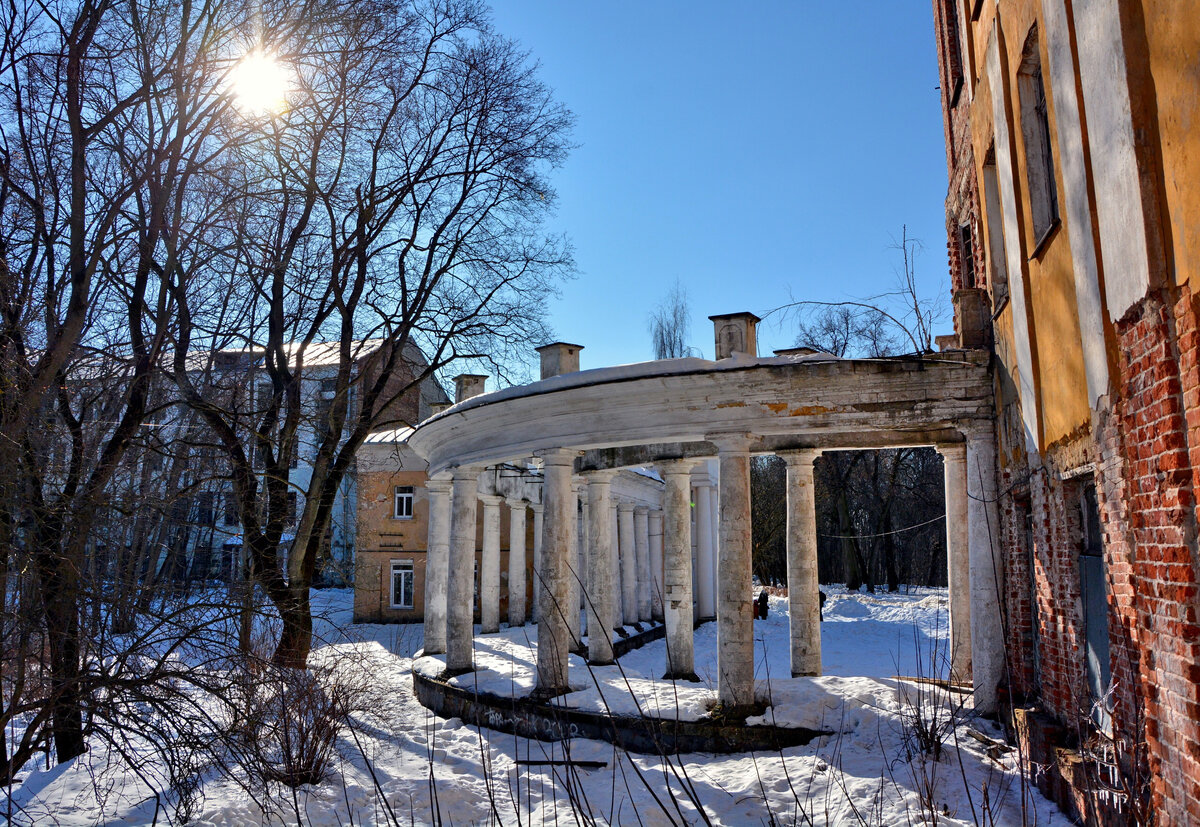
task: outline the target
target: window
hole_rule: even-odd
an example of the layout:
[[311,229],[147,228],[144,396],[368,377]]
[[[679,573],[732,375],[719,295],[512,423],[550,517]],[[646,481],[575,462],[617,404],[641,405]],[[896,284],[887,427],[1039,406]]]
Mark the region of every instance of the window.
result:
[[391,562],[391,604],[392,608],[410,609],[414,607],[414,564],[410,559]]
[[1000,199],[994,147],[987,153],[983,168],[984,209],[986,210],[986,226],[988,281],[991,288],[993,313],[998,312],[1008,300],[1008,281],[1002,209]]
[[197,524],[203,526],[213,526],[215,522],[214,497],[213,492],[206,491],[198,493],[196,501],[197,503],[196,520]]
[[315,408],[314,421],[315,440],[317,449],[330,433],[331,429],[330,421],[332,402],[330,399],[317,399]]
[[414,486],[395,486],[394,491],[394,510],[393,517],[396,519],[412,519],[413,515],[414,491]]
[[959,233],[961,264],[962,284],[963,288],[971,289],[976,287],[974,248],[970,223],[960,225]]
[[1108,621],[1108,602],[1106,592],[1107,575],[1104,559],[1102,531],[1094,480],[1090,477],[1083,481],[1079,495],[1081,532],[1079,567],[1085,641],[1085,654],[1088,682],[1092,703],[1092,719],[1101,728],[1108,729],[1111,711],[1109,692],[1111,685],[1110,647]]
[[1036,254],[1059,219],[1058,204],[1048,118],[1048,107],[1044,86],[1037,31],[1035,26],[1027,38],[1017,79],[1022,133],[1024,141],[1026,168],[1035,242],[1032,254]]
[[227,526],[233,526],[240,524],[240,516],[237,498],[233,491],[226,491],[223,495],[223,523]]
[[954,108],[957,104],[963,85],[963,75],[959,18],[957,7],[957,0],[942,0],[942,21],[944,33],[944,46],[946,58],[944,83],[948,108]]

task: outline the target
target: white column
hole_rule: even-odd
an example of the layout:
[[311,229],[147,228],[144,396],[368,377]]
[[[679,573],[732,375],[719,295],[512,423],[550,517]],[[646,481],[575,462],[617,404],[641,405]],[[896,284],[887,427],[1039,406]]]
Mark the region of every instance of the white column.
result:
[[642,506],[636,506],[634,512],[634,522],[636,569],[637,577],[636,592],[639,621],[647,622],[651,621],[651,573],[649,551],[648,507]]
[[450,562],[448,574],[447,643],[446,651],[447,671],[453,673],[472,669],[474,589],[476,527],[477,482],[480,469],[472,467],[453,468],[450,543]]
[[718,702],[729,708],[744,708],[754,704],[754,677],[753,618],[751,604],[752,550],[750,496],[750,437],[743,435],[723,435],[709,439],[718,446],[719,478],[719,504],[718,567],[722,574],[717,592],[718,651]]
[[1001,563],[994,437],[991,426],[980,426],[967,434],[966,454],[969,539],[970,600],[972,667],[975,709],[984,714],[996,711],[996,687],[1002,678],[1004,669],[1004,642],[1001,609],[1002,567]]
[[696,593],[697,605],[697,616],[700,621],[710,620],[716,616],[715,590],[714,539],[710,514],[713,507],[712,486],[706,482],[701,482],[695,486],[695,510],[697,537]]
[[568,600],[569,556],[575,547],[576,511],[571,481],[575,451],[567,449],[552,449],[542,454],[544,463],[542,557],[543,569],[540,587],[542,615],[537,628],[537,681],[534,693],[542,697],[551,697],[568,691],[568,653],[570,642],[567,613],[573,609]]
[[649,526],[649,546],[651,573],[651,619],[662,622],[663,618],[663,513],[661,509],[654,509],[649,512],[648,522]]
[[503,498],[495,495],[480,495],[479,498],[483,504],[483,526],[482,549],[480,557],[480,582],[479,589],[481,634],[499,632],[500,613],[499,609],[500,595],[500,508]]
[[430,478],[426,485],[429,500],[427,553],[425,579],[424,624],[424,654],[440,654],[446,652],[447,630],[447,595],[450,560],[450,495],[452,483],[448,474],[442,473]]
[[628,626],[637,623],[637,582],[634,515],[634,505],[630,502],[622,502],[618,504],[619,546],[619,553],[621,569],[623,622]]
[[533,607],[532,618],[534,622],[540,621],[541,613],[541,589],[540,584],[542,568],[542,543],[544,506],[540,503],[531,503],[529,507],[533,514],[533,566],[532,575]]
[[[587,597],[590,586],[590,574],[588,564],[588,558],[590,539],[590,527],[588,511],[588,485],[586,477],[579,478],[578,489],[580,519],[578,532],[579,538],[578,547],[577,570],[579,575],[580,589],[581,634],[586,636],[591,628],[588,623],[589,619],[589,614],[587,610]],[[582,646],[580,654],[586,655],[586,646]]]
[[510,626],[521,626],[526,622],[527,582],[526,539],[526,503],[519,499],[507,499],[510,521],[509,544],[508,588],[509,597],[508,606],[508,622]]
[[969,518],[966,444],[941,445],[937,449],[943,460],[944,469],[946,514],[945,523],[947,542],[947,571],[950,603],[949,613],[951,681],[959,683],[970,683],[972,673],[971,598]]
[[663,608],[667,656],[667,668],[663,679],[678,679],[695,680],[693,630],[691,530],[692,513],[689,462],[681,460],[657,464],[664,478],[663,587]]
[[787,520],[786,537],[792,676],[819,676],[821,672],[821,637],[814,478],[813,464],[818,452],[814,450],[801,450],[782,454],[787,463]]
[[583,653],[581,621],[582,582],[583,558],[579,503],[586,481],[580,477],[573,477],[571,481],[572,499],[573,542],[567,557],[567,611],[565,612],[570,636],[570,651],[578,653]]
[[619,510],[617,501],[612,498],[609,520],[612,529],[613,545],[613,551],[611,556],[612,570],[613,605],[614,605],[613,626],[614,630],[623,627],[624,623],[623,596],[623,583],[621,573],[619,538],[620,533],[619,524]]
[[597,665],[613,663],[612,630],[615,623],[614,579],[612,575],[614,562],[614,526],[612,518],[611,483],[616,471],[594,471],[588,474],[588,538],[587,579],[588,587],[586,601],[588,620],[588,662]]

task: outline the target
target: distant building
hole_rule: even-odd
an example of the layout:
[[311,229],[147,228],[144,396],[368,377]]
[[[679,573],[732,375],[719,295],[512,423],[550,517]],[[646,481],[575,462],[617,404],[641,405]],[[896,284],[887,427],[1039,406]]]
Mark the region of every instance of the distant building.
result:
[[[126,545],[138,553],[145,576],[177,581],[223,580],[237,575],[243,547],[239,507],[232,493],[228,463],[210,430],[197,415],[175,399],[174,388],[163,387],[146,444],[126,456],[128,491],[117,493],[158,519],[111,520],[99,537],[101,546]],[[279,549],[283,566],[310,483],[314,453],[328,426],[329,410],[336,393],[336,377],[341,358],[337,344],[315,343],[306,348],[300,394],[301,411],[290,468],[286,524]],[[193,380],[229,411],[238,411],[238,430],[250,433],[272,391],[260,349],[232,349],[197,353],[190,357]],[[329,529],[325,537],[320,581],[333,584],[349,584],[353,573],[356,544],[358,484],[357,469],[351,468],[334,496]],[[450,401],[436,381],[428,379],[415,388],[390,399],[377,419],[395,424],[416,423],[436,406]],[[392,382],[399,393],[427,363],[418,348],[410,346]],[[349,391],[352,410],[369,355],[379,349],[373,341],[354,344],[356,354]],[[265,474],[265,464],[252,443],[245,448],[255,467]]]
[[1012,0],[934,0],[949,176],[946,210],[956,336],[961,345],[994,348],[1007,635],[1007,687],[1028,760],[1045,765],[1038,782],[1088,823],[1122,823],[1147,804],[1166,825],[1200,820],[1200,575],[1197,502],[1200,485],[1200,253],[1200,12],[1192,4],[1154,0]]

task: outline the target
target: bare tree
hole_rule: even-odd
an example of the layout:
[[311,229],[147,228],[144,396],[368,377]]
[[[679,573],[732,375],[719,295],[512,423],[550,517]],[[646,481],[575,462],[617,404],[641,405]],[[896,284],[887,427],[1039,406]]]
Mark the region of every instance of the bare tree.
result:
[[649,330],[655,359],[664,359],[679,358],[689,355],[691,349],[687,344],[690,324],[688,299],[686,290],[676,278],[674,285],[663,300],[649,317]]
[[765,317],[778,314],[795,319],[800,334],[797,344],[812,346],[808,340],[822,341],[833,349],[828,352],[841,356],[866,356],[895,353],[906,344],[915,355],[933,352],[933,328],[946,317],[944,295],[940,292],[931,297],[922,296],[917,282],[916,261],[923,248],[919,240],[907,236],[907,227],[903,226],[900,240],[890,246],[901,254],[894,289],[870,297],[837,301],[796,300],[772,309]]
[[[338,18],[317,22],[301,36],[263,43],[294,76],[295,87],[282,112],[258,117],[259,139],[236,149],[233,162],[210,188],[240,196],[219,215],[225,242],[208,244],[220,253],[203,268],[178,269],[171,276],[179,319],[171,373],[184,402],[201,416],[228,461],[230,479],[254,576],[282,617],[284,628],[273,658],[279,666],[304,667],[313,640],[309,596],[338,499],[364,438],[374,429],[415,423],[416,414],[409,401],[420,385],[455,359],[502,358],[507,348],[540,335],[545,298],[572,264],[563,240],[546,237],[538,228],[554,198],[543,172],[564,158],[571,117],[539,82],[523,51],[490,29],[483,6],[468,1],[416,0],[398,7],[367,2],[343,7]],[[279,555],[290,494],[301,502],[285,565]],[[315,400],[306,381],[319,361],[328,398]],[[289,473],[299,451],[306,456],[307,474]],[[257,389],[250,404],[236,392],[250,381]]]

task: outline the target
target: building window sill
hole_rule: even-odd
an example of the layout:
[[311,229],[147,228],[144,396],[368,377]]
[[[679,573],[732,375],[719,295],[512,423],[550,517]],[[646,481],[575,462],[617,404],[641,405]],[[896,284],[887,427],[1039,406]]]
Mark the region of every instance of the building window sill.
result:
[[1032,261],[1040,256],[1051,239],[1056,233],[1061,224],[1060,219],[1056,217],[1050,224],[1038,239],[1031,254],[1027,260]]

